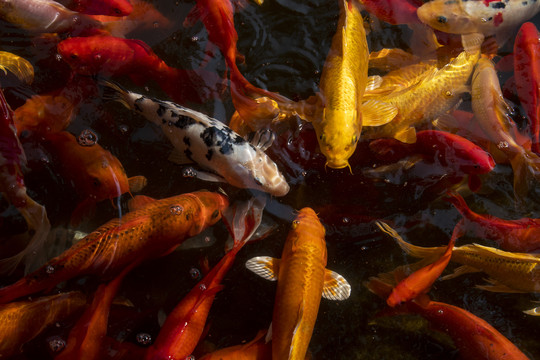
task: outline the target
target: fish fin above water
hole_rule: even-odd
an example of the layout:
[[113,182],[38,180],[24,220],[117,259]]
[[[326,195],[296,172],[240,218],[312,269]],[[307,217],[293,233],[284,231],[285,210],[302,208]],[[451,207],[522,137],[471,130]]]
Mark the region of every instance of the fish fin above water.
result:
[[337,273],[331,270],[325,269],[324,285],[323,288],[322,297],[329,300],[344,300],[349,298],[351,291],[351,287],[347,280]]
[[369,76],[368,79],[365,90],[366,92],[375,90],[376,89],[380,87],[383,81],[383,79],[381,76],[377,75],[372,75],[374,76]]
[[276,281],[279,271],[280,259],[274,258],[267,256],[262,256],[258,257],[254,257],[246,262],[246,268],[265,279],[272,281]]
[[455,269],[453,273],[448,275],[446,275],[440,278],[442,280],[448,280],[460,276],[464,274],[471,273],[481,272],[482,270],[477,269],[470,266],[464,265]]
[[526,293],[526,291],[523,291],[511,288],[493,279],[484,279],[490,284],[484,285],[477,285],[474,287],[484,290],[492,292],[513,293]]
[[151,204],[158,200],[151,197],[143,195],[137,195],[128,201],[128,207],[129,211],[133,211],[141,209],[145,207],[150,204]]
[[250,142],[253,146],[259,149],[264,152],[270,147],[275,139],[275,135],[273,131],[267,128],[263,128],[258,130],[247,135],[247,139],[246,140]]
[[135,176],[128,178],[128,180],[129,188],[130,192],[139,192],[147,185],[147,181],[146,177],[142,176]]
[[362,126],[380,126],[388,123],[394,119],[398,113],[398,109],[394,105],[380,101],[371,99],[362,103],[361,107],[362,115]]
[[416,131],[414,127],[408,127],[398,131],[394,134],[394,138],[399,141],[406,143],[411,144],[416,142]]

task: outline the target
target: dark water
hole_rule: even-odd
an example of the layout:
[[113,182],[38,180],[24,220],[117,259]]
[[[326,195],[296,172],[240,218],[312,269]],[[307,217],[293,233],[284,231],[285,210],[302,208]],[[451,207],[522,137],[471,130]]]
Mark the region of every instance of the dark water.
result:
[[[352,159],[353,171],[324,169],[324,158],[318,151],[315,136],[310,126],[299,123],[277,138],[269,153],[287,176],[292,188],[287,197],[270,199],[264,221],[279,225],[269,237],[245,247],[238,255],[234,266],[225,278],[224,289],[216,298],[208,319],[209,328],[205,344],[220,347],[235,345],[252,338],[258,330],[266,328],[271,322],[275,284],[264,280],[246,270],[243,263],[250,258],[263,255],[279,257],[295,209],[310,206],[317,210],[327,230],[328,268],[344,276],[352,286],[351,298],[342,302],[322,301],[309,349],[314,359],[456,359],[458,354],[449,338],[430,330],[425,321],[415,316],[375,318],[375,314],[386,306],[384,302],[366,290],[363,283],[370,277],[416,260],[406,256],[391,239],[377,230],[372,220],[385,218],[405,239],[418,245],[440,246],[446,243],[460,216],[450,204],[439,199],[447,188],[456,184],[440,167],[423,166],[408,174],[407,183],[397,184],[376,182],[361,177],[361,169],[374,165],[373,161],[365,157],[366,145],[361,143]],[[316,92],[321,71],[336,27],[339,12],[336,0],[300,1],[268,0],[261,7],[249,2],[235,14],[235,23],[239,35],[238,50],[246,59],[240,70],[254,85],[281,93],[295,100],[304,99]],[[226,186],[183,178],[182,169],[166,160],[172,148],[160,131],[118,104],[105,104],[98,98],[88,98],[68,130],[76,134],[89,127],[99,135],[99,143],[120,159],[129,176],[144,175],[150,181],[141,194],[161,198],[199,189],[217,190],[220,185],[234,198],[243,196],[242,191]],[[223,254],[223,246],[227,235],[223,225],[218,224],[210,234],[217,242],[209,247],[178,251],[164,258],[147,262],[137,268],[124,280],[119,294],[132,302],[133,307],[113,305],[109,322],[109,336],[136,344],[137,334],[147,333],[154,339],[159,331],[158,318],[168,313],[198,280],[191,277],[190,270],[200,267],[199,260],[207,256],[212,267]],[[462,307],[489,322],[532,358],[540,359],[540,346],[536,335],[540,328],[538,320],[521,312],[534,306],[537,295],[492,293],[476,289],[475,285],[484,283],[483,276],[474,274],[435,283],[430,293],[433,299]],[[202,22],[186,29],[181,25],[194,2],[156,0],[152,4],[172,22],[170,27],[159,25],[133,32],[128,36],[143,40],[172,67],[195,69],[205,56],[207,36]],[[14,109],[30,94],[48,92],[64,84],[69,69],[56,55],[54,41],[36,37],[1,23],[0,50],[11,51],[30,60],[36,69],[36,78],[31,88],[7,87],[6,96]],[[38,143],[23,140],[28,155],[30,168],[26,175],[30,196],[46,206],[53,227],[66,228],[75,200],[75,191],[59,177],[55,164],[41,164]],[[540,206],[531,201],[525,213],[513,206],[512,173],[508,166],[500,165],[484,181],[483,192],[466,197],[471,208],[504,218],[539,217]],[[20,359],[42,359],[53,358],[47,344],[52,337],[66,338],[75,318],[58,324],[24,346]],[[406,27],[383,25],[367,35],[371,51],[386,47],[405,47],[412,33]],[[0,232],[4,246],[12,235],[24,231],[24,220],[2,199]],[[226,122],[235,110],[226,91],[222,99],[193,107]],[[99,204],[96,216],[76,229],[87,233],[119,213],[106,200]],[[161,98],[166,97],[157,86],[137,87],[127,79],[116,79],[128,88]],[[206,70],[224,74],[225,64],[217,48]],[[70,281],[65,288],[80,289],[90,294],[96,286],[95,280]],[[50,257],[64,249],[59,236],[51,246]],[[23,274],[19,271],[0,284],[7,285]],[[458,245],[480,240],[463,237]],[[130,196],[121,199],[121,212]]]

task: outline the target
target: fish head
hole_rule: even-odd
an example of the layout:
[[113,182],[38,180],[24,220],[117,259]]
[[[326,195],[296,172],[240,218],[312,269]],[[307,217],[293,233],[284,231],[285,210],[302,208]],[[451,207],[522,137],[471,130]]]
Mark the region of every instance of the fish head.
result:
[[115,198],[129,191],[129,183],[124,169],[119,160],[108,152],[100,156],[90,164],[87,170],[88,182],[88,194],[97,201]]
[[435,29],[448,33],[459,34],[464,34],[477,32],[477,25],[474,21],[474,17],[467,13],[464,8],[461,0],[453,0],[449,1],[445,0],[433,0],[435,1],[428,2],[419,7],[417,11],[418,18],[424,23]]
[[319,124],[314,124],[317,133],[320,149],[327,159],[326,164],[331,168],[338,169],[350,167],[348,160],[355,151],[360,136],[361,128],[357,110],[351,110],[333,109],[325,108],[323,114],[323,121]]
[[198,234],[205,228],[214,224],[220,220],[224,211],[229,207],[229,201],[227,196],[221,193],[205,191],[204,190],[191,193],[190,196],[195,200],[198,205],[199,211],[199,215],[194,220],[191,225],[190,236]]
[[119,71],[133,60],[135,52],[124,39],[117,38],[110,36],[90,36],[86,37],[75,37],[64,40],[58,44],[57,49],[62,58],[69,64],[73,71],[82,75],[121,75]]

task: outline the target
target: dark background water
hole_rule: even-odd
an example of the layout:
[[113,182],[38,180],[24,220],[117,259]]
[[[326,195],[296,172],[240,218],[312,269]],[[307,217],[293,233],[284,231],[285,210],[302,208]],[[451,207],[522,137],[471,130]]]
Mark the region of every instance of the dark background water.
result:
[[[310,347],[313,359],[455,359],[458,354],[449,338],[430,330],[425,321],[415,316],[376,318],[375,314],[387,305],[365,289],[363,283],[370,277],[416,260],[406,256],[391,239],[376,229],[373,219],[384,219],[392,223],[404,239],[418,245],[439,246],[446,244],[454,226],[460,217],[451,205],[438,199],[453,182],[442,169],[425,165],[408,174],[407,183],[393,184],[370,181],[361,177],[361,169],[374,163],[365,157],[366,144],[360,144],[352,160],[354,171],[324,169],[324,159],[318,150],[311,126],[299,123],[280,136],[269,152],[293,185],[287,197],[270,199],[264,221],[277,224],[277,229],[268,237],[245,247],[238,255],[234,266],[225,278],[224,289],[216,298],[208,319],[209,329],[205,344],[220,347],[234,345],[252,338],[258,330],[267,328],[271,320],[275,285],[247,271],[243,263],[250,258],[263,255],[279,257],[295,210],[309,205],[317,210],[327,230],[328,268],[342,274],[352,286],[351,298],[341,303],[322,300]],[[285,95],[295,100],[304,99],[316,92],[321,71],[336,27],[339,12],[336,0],[305,1],[268,0],[261,6],[249,2],[235,14],[235,22],[239,37],[238,50],[246,59],[240,70],[253,84]],[[105,104],[98,98],[87,99],[69,130],[75,134],[89,127],[98,134],[100,143],[120,159],[129,175],[145,175],[150,182],[141,194],[160,198],[200,189],[216,190],[220,185],[183,178],[182,168],[167,161],[171,146],[159,130],[118,104]],[[220,223],[210,234],[216,241],[214,246],[178,251],[164,258],[144,263],[125,278],[120,294],[133,303],[132,307],[114,305],[111,311],[109,335],[135,344],[137,334],[146,333],[155,338],[159,330],[158,318],[168,313],[198,280],[190,276],[190,269],[200,268],[199,260],[207,256],[212,267],[223,254],[223,245],[228,234]],[[437,281],[430,292],[433,299],[462,307],[489,322],[532,358],[540,359],[540,346],[536,335],[540,328],[537,318],[522,314],[523,310],[535,307],[536,294],[497,294],[476,289],[475,285],[484,283],[483,274],[474,274],[447,281]],[[198,67],[204,56],[208,36],[201,22],[185,29],[181,24],[195,2],[187,1],[154,0],[152,4],[172,22],[170,27],[160,24],[131,33],[129,37],[144,40],[170,66],[189,69]],[[8,88],[7,95],[12,108],[19,106],[29,94],[53,90],[65,81],[68,68],[56,55],[54,39],[37,38],[8,24],[1,23],[0,48],[27,58],[36,68],[36,78],[31,88]],[[62,182],[53,164],[42,165],[37,142],[23,141],[29,157],[27,180],[30,195],[46,206],[53,226],[65,228],[74,204],[74,190]],[[466,198],[471,208],[505,218],[538,217],[539,208],[533,201],[525,212],[514,209],[511,168],[498,165],[493,174],[484,178],[483,192]],[[367,36],[371,51],[386,47],[406,47],[411,33],[406,27],[372,24],[374,30]],[[26,345],[21,359],[41,359],[52,357],[46,342],[56,335],[65,338],[74,319],[57,324]],[[24,231],[24,220],[2,199],[1,235],[4,246],[14,234]],[[234,109],[226,91],[222,100],[192,106],[227,123]],[[87,233],[119,213],[106,201],[100,204],[95,218],[82,224],[79,230]],[[166,97],[157,86],[136,87],[127,79],[118,79],[125,87],[162,98]],[[205,68],[223,75],[226,67],[218,49]],[[66,286],[92,293],[96,281],[87,279],[71,282]],[[58,236],[50,251],[51,257],[65,247]],[[242,196],[242,192],[225,186],[231,197]],[[19,272],[1,282],[7,284],[21,276]],[[463,237],[457,245],[480,240]],[[123,210],[128,196],[122,198]]]

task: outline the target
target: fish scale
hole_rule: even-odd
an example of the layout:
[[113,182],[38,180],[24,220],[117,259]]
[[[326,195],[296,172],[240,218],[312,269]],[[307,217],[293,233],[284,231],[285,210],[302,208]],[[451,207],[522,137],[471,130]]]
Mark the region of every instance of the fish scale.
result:
[[104,98],[119,101],[127,107],[140,113],[149,121],[161,127],[164,133],[174,146],[177,154],[184,158],[178,161],[184,163],[188,160],[216,173],[218,177],[232,185],[241,188],[249,188],[263,191],[275,196],[283,196],[289,192],[289,186],[274,162],[266,155],[262,149],[251,144],[223,123],[202,113],[186,108],[175,103],[149,98],[143,95],[124,90],[115,84],[105,83]]

